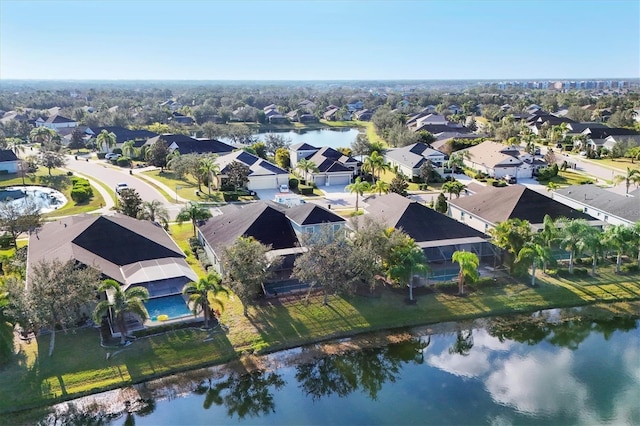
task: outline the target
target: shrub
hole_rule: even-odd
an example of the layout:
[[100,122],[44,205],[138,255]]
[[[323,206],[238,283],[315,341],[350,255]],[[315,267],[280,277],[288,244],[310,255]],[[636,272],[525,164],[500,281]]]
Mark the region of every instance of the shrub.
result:
[[68,176],[73,176],[73,172],[71,171],[67,171],[66,174]]
[[13,240],[10,234],[5,234],[1,236],[0,237],[0,248],[4,248],[3,249],[11,247],[12,243],[13,245]]
[[102,152],[98,152],[97,154],[97,158],[100,159],[105,159],[106,153]]
[[131,164],[131,159],[128,157],[120,157],[116,159],[116,164],[121,167],[129,167]]
[[299,185],[298,188],[298,193],[302,195],[313,195],[313,187],[308,185]]
[[120,148],[114,148],[112,151],[113,153],[122,155],[122,149]]
[[635,273],[640,272],[640,268],[639,268],[637,263],[634,263],[630,264],[626,264],[622,265],[622,270],[628,273]]
[[238,201],[238,194],[237,192],[233,192],[229,191],[231,192],[224,192],[223,195],[224,201],[230,202],[231,201]]
[[297,189],[299,184],[299,180],[295,178],[290,178],[288,184],[288,185],[291,190],[295,190]]
[[77,203],[83,203],[89,200],[93,194],[91,188],[83,186],[73,187],[70,194],[72,199]]
[[202,246],[200,242],[197,237],[190,237],[188,240],[189,245],[192,251],[194,252],[198,249],[196,248],[201,248]]
[[497,187],[504,187],[508,184],[504,181],[500,180],[495,180],[492,182],[492,186]]

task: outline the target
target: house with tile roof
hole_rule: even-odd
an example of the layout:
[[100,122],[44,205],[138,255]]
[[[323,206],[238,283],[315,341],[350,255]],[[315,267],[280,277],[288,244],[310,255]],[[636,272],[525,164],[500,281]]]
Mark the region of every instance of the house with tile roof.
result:
[[227,178],[226,174],[231,164],[236,161],[246,165],[250,169],[249,180],[246,188],[250,190],[267,189],[276,189],[289,182],[289,172],[263,159],[245,151],[240,150],[221,155],[215,159],[215,163],[220,167],[220,176],[222,180]]
[[423,143],[416,143],[404,147],[386,150],[383,154],[384,159],[392,167],[396,167],[406,176],[410,178],[419,176],[421,166],[430,160],[435,170],[442,174],[444,169],[443,167],[447,157],[444,153],[436,150]]
[[563,218],[572,219],[583,219],[588,220],[595,226],[601,226],[602,222],[594,220],[589,216],[574,208],[570,207],[555,200],[521,185],[510,185],[505,187],[488,187],[472,195],[449,200],[449,216],[477,230],[486,234],[498,224],[509,219],[520,219],[528,221],[534,231],[541,230],[544,218],[547,214],[553,219]]
[[427,260],[435,269],[439,263],[451,265],[451,258],[454,251],[465,250],[477,254],[480,259],[486,262],[492,262],[495,254],[493,247],[489,242],[489,237],[481,232],[448,216],[415,201],[394,193],[380,196],[376,195],[368,198],[365,202],[365,214],[376,220],[382,221],[386,227],[392,227],[403,231],[416,241],[418,245],[424,252]]
[[612,225],[632,225],[640,220],[640,189],[630,192],[627,196],[616,193],[605,188],[599,187],[593,184],[571,186],[554,191],[553,198],[557,201],[575,209],[579,209],[593,218]]
[[519,147],[515,146],[511,146],[492,141],[486,141],[479,144],[461,151],[462,153],[466,152],[464,158],[464,162],[466,166],[495,178],[502,178],[508,175],[518,178],[532,178],[534,169],[532,164],[525,161],[521,158],[521,153]]

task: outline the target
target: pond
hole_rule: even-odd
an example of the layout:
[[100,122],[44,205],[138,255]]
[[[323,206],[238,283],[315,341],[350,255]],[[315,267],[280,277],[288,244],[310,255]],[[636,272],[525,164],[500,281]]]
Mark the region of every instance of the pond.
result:
[[[282,136],[291,140],[291,144],[306,143],[318,148],[326,146],[333,148],[350,147],[352,142],[356,141],[357,135],[361,132],[354,128],[337,128],[333,129],[323,129],[319,130],[276,132],[271,132]],[[255,135],[259,141],[264,137],[265,133],[259,133]]]
[[52,188],[37,186],[14,186],[0,189],[0,202],[10,202],[14,204],[19,208],[26,205],[28,203],[32,203],[39,208],[40,213],[47,213],[63,207],[67,202],[66,197],[60,192]]
[[553,310],[534,315],[483,320],[481,328],[451,324],[446,333],[427,335],[426,329],[412,330],[414,337],[404,342],[376,348],[341,352],[302,363],[283,363],[286,354],[301,356],[309,349],[303,348],[269,356],[277,367],[243,374],[206,370],[206,377],[183,376],[180,383],[165,383],[158,394],[145,385],[138,387],[139,395],[148,394],[142,402],[142,411],[111,420],[112,424],[160,425],[201,424],[496,424],[640,424],[640,337],[636,318],[626,317],[610,319],[588,320],[573,316],[576,310]]

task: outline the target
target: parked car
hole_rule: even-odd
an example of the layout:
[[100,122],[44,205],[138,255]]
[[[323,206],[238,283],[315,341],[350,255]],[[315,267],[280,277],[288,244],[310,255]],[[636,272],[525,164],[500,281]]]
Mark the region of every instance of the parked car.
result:
[[122,156],[120,155],[122,154],[114,153],[108,153],[105,155],[105,159],[108,160],[115,160]]
[[116,193],[119,194],[120,194],[123,189],[129,189],[127,183],[118,183],[115,188]]
[[517,178],[513,176],[507,175],[505,177],[506,182],[510,184],[516,184],[517,182]]
[[282,193],[287,193],[289,192],[289,188],[287,184],[281,184],[279,188],[279,191]]

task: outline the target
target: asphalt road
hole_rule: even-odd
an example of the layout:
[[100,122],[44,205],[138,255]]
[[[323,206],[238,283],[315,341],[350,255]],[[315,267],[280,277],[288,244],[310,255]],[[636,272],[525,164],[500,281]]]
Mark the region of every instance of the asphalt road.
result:
[[155,188],[142,179],[135,176],[141,171],[133,169],[133,175],[129,175],[129,169],[122,169],[114,166],[104,160],[91,160],[87,161],[79,156],[77,161],[74,156],[70,155],[67,158],[67,163],[65,168],[91,177],[107,185],[114,192],[116,184],[123,182],[137,191],[143,201],[159,200],[168,211],[171,219],[174,219],[182,205],[170,202]]

